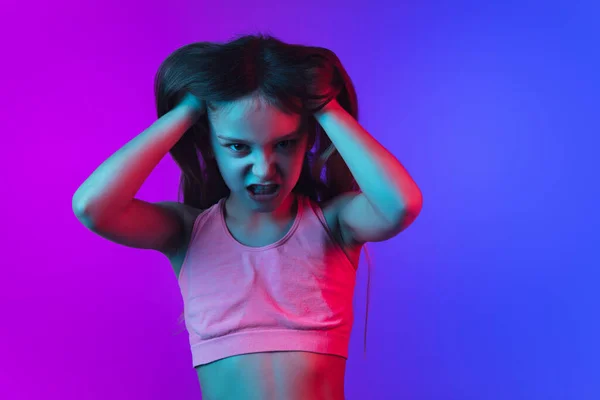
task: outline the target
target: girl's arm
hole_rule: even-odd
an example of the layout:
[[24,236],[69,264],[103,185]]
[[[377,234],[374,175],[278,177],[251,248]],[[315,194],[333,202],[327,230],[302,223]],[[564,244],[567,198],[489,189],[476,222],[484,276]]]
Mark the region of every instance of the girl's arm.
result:
[[416,218],[421,211],[423,199],[420,189],[400,162],[384,147],[378,142],[334,99],[320,111],[315,113],[315,117],[329,137],[352,173],[361,190],[361,193],[344,195],[346,201],[341,201],[338,216],[339,225],[352,241],[361,243],[387,240],[408,227]]
[[195,121],[194,108],[188,96],[185,101],[164,115],[150,126],[127,143],[101,164],[82,184],[72,197],[73,209],[76,214],[83,214],[91,220],[100,220],[119,212],[130,203],[152,171]]
[[144,182],[160,161],[192,125],[203,110],[203,104],[188,95],[179,105],[156,121],[148,128],[128,142],[100,165],[83,183],[74,194],[72,200],[73,211],[80,222],[93,232],[111,241],[131,247],[153,249],[169,254],[175,250],[182,236],[183,228],[182,211],[176,202],[149,203],[134,198]]

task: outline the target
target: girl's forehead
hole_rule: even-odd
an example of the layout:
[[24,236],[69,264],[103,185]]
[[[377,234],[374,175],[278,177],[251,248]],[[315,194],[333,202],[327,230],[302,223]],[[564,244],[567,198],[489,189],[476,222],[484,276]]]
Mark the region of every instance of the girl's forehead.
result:
[[292,130],[297,127],[300,121],[300,115],[294,114],[286,114],[277,107],[269,103],[265,100],[259,97],[249,97],[226,103],[216,104],[217,110],[209,116],[212,125],[219,130],[239,129],[243,127],[251,129],[259,129],[263,130],[267,127],[272,127],[278,130]]
[[280,109],[263,97],[258,95],[252,94],[232,101],[224,102],[212,102],[211,107],[215,111],[213,113],[215,117],[223,117],[229,119],[237,119],[265,113],[274,114],[283,113]]

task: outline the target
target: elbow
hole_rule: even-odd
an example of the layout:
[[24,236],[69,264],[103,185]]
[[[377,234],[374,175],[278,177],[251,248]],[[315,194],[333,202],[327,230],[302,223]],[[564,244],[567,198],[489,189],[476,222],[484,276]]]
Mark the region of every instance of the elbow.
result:
[[417,218],[421,212],[423,204],[422,194],[418,190],[418,195],[415,196],[409,201],[404,202],[399,213],[397,213],[395,220],[395,232],[400,233],[412,224]]
[[77,219],[79,221],[88,228],[92,226],[92,223],[87,211],[87,206],[78,198],[75,195],[72,199],[72,209],[73,213]]
[[85,214],[86,206],[84,203],[76,193],[72,198],[72,210],[75,215],[79,218],[81,216]]
[[420,190],[418,188],[415,195],[414,195],[412,200],[406,208],[407,212],[413,215],[415,215],[415,217],[419,215],[422,209],[423,205],[423,196]]

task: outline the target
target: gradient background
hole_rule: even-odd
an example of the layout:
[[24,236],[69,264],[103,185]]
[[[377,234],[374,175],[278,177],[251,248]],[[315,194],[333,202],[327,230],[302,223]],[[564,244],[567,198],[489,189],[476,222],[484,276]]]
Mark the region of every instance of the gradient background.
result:
[[[398,157],[424,191],[424,211],[412,227],[389,242],[371,244],[373,263],[368,356],[362,357],[367,268],[364,256],[357,279],[355,318],[346,383],[347,399],[484,400],[600,399],[598,266],[598,170],[595,157],[598,149],[598,7],[592,2],[423,1],[418,5],[378,2],[305,1],[298,5],[277,1],[190,2],[184,1],[22,2],[4,1],[0,13],[0,99],[2,150],[0,157],[2,247],[0,285],[0,399],[200,399],[200,394],[186,335],[176,321],[183,307],[179,289],[167,259],[160,254],[118,246],[91,233],[75,219],[70,206],[72,194],[102,161],[156,120],[152,83],[159,64],[176,48],[194,41],[225,41],[240,33],[270,32],[284,41],[329,47],[339,56],[354,81],[359,97],[361,124]],[[179,170],[167,155],[137,195],[147,201],[177,200]]]

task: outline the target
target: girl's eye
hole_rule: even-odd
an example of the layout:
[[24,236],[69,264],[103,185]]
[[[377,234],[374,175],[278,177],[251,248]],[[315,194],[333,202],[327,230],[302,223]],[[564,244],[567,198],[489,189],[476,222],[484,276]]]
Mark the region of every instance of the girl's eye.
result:
[[229,148],[235,152],[238,152],[243,151],[245,145],[243,144],[236,143],[228,145]]
[[[296,142],[296,140],[285,140],[283,141],[278,143],[278,146],[279,144],[281,148],[286,149],[294,146]],[[280,145],[284,144],[283,145],[283,146]]]
[[[247,150],[247,145],[238,143],[233,143],[228,145],[228,148],[234,152],[238,153]],[[290,140],[285,140],[278,143],[277,146],[282,149],[285,150],[292,148],[296,143],[296,140]]]

